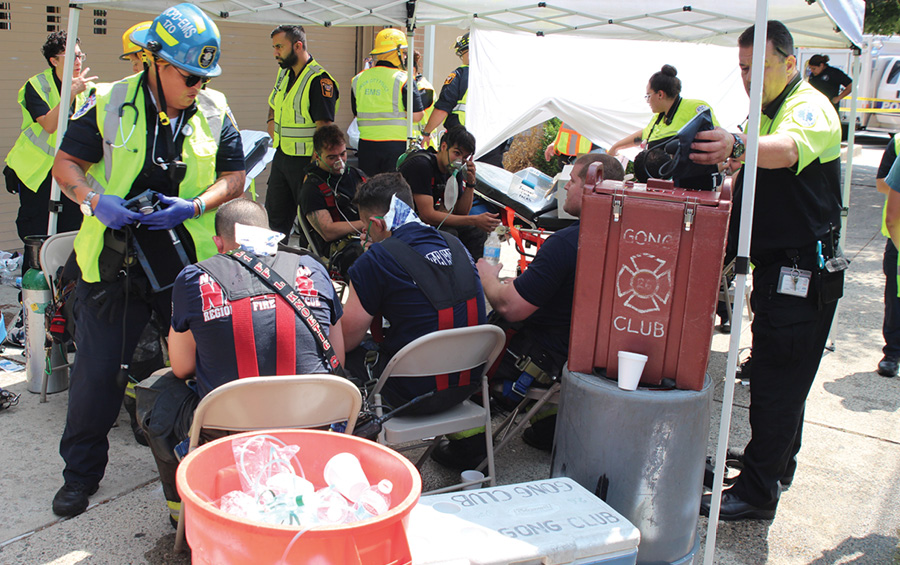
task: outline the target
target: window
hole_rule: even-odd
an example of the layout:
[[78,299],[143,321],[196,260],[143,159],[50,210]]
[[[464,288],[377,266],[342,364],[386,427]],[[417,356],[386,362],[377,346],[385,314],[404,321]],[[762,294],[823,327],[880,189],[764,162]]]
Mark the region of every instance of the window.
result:
[[10,30],[10,2],[0,2],[0,30]]
[[59,25],[61,20],[60,14],[61,10],[59,6],[46,6],[47,18],[47,32],[54,32],[59,31],[60,27]]
[[95,9],[93,12],[93,35],[107,35],[107,10]]
[[887,82],[889,84],[896,84],[899,76],[900,76],[900,61],[896,61],[893,65],[888,75]]

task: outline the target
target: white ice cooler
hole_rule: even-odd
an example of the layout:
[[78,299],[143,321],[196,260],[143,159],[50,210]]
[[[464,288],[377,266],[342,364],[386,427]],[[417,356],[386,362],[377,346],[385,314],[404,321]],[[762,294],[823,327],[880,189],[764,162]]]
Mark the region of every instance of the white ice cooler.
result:
[[574,564],[635,565],[641,533],[625,518],[573,480],[561,477],[524,483],[422,497],[411,513],[407,532],[414,565],[497,565],[501,564],[538,565]]

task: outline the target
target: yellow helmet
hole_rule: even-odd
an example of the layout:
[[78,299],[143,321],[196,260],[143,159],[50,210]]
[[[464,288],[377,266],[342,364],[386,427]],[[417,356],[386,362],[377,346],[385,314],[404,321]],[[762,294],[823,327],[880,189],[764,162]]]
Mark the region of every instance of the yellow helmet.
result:
[[373,49],[369,55],[381,55],[390,53],[402,49],[406,49],[408,46],[405,32],[394,28],[387,28],[380,31],[376,36]]
[[131,41],[131,34],[136,31],[146,30],[149,29],[152,23],[151,21],[145,21],[132,26],[122,35],[123,52],[120,56],[120,60],[127,60],[129,55],[139,53],[143,49]]

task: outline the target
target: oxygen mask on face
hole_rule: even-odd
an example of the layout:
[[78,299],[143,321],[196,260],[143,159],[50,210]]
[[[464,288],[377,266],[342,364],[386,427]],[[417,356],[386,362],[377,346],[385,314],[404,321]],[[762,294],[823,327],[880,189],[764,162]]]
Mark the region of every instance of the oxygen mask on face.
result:
[[460,178],[465,178],[466,172],[466,164],[461,160],[456,160],[449,163],[448,167],[450,174],[445,186],[443,201],[444,206],[447,211],[452,211],[459,197]]
[[344,173],[346,166],[346,162],[342,159],[337,159],[332,165],[332,172],[337,175],[340,175]]
[[466,165],[464,161],[460,160],[450,161],[448,167],[450,175],[455,177],[460,175],[460,173],[465,176],[466,169]]

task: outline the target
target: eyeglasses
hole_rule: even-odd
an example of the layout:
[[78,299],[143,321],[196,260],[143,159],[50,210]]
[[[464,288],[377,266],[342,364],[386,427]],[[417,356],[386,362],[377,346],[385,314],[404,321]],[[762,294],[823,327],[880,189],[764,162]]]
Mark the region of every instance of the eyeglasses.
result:
[[[80,53],[75,55],[75,59],[76,59],[83,62],[87,58],[86,54],[82,53]],[[66,55],[65,52],[56,55],[55,57],[59,59],[64,59]]]
[[652,97],[653,93],[648,93],[644,95],[645,101],[649,102],[650,98]]
[[209,77],[202,77],[197,75],[189,74],[183,74],[179,68],[172,65],[172,66],[184,80],[186,86],[190,88],[196,86],[199,82],[201,85],[205,85],[212,79]]
[[785,58],[787,58],[791,56],[791,55],[782,50],[780,47],[774,46],[776,47],[774,47],[777,53],[778,53]]

